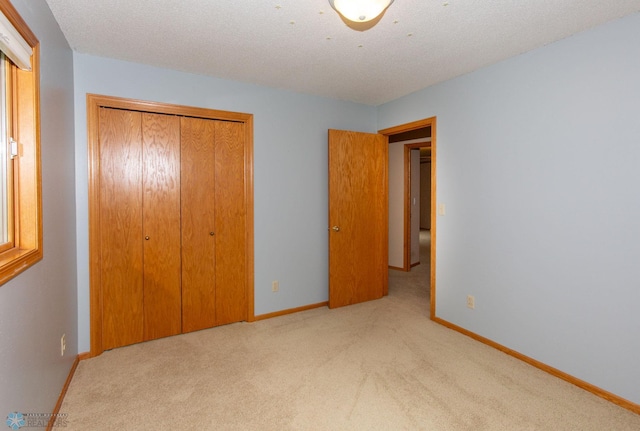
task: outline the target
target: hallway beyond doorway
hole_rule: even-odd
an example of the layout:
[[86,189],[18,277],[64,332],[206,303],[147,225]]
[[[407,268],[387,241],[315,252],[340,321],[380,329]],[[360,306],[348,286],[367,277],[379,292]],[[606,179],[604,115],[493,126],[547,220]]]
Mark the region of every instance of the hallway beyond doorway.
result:
[[406,295],[414,296],[413,300],[422,304],[426,316],[429,316],[430,286],[430,246],[431,236],[429,230],[420,230],[420,264],[411,268],[409,272],[397,270],[389,270],[389,296]]

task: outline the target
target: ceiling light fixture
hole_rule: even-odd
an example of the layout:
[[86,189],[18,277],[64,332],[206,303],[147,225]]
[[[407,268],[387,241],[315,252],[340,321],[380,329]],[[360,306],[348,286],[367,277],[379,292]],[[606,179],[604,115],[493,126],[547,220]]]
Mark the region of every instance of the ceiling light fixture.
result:
[[345,18],[353,22],[360,23],[371,21],[381,14],[392,4],[394,0],[328,0],[332,8],[342,15]]

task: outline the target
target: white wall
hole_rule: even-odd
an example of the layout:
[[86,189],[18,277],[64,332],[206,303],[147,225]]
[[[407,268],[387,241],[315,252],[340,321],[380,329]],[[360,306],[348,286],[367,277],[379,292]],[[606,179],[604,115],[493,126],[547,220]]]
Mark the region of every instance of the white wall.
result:
[[421,163],[420,168],[420,193],[421,197],[420,218],[420,229],[430,229],[430,199],[431,193],[430,189],[431,185],[431,162],[427,163]]
[[[379,129],[437,115],[438,126],[437,200],[446,204],[447,214],[437,219],[437,315],[442,318],[636,403],[640,403],[640,264],[640,14],[636,14],[461,77],[445,82],[379,107]],[[475,311],[465,307],[466,294],[475,294]]]
[[410,151],[410,165],[411,185],[410,196],[411,200],[410,229],[411,240],[410,261],[411,266],[420,262],[420,245],[419,241],[420,227],[420,212],[421,204],[420,181],[421,176],[420,167],[420,149],[415,149]]
[[[376,132],[376,110],[372,107],[169,70],[82,54],[74,53],[75,94],[76,177],[78,256],[78,307],[80,352],[89,351],[89,313],[87,167],[86,94],[91,93],[254,114],[255,248],[255,311],[256,315],[322,302],[328,300],[328,239],[327,234],[328,194],[328,175],[327,130],[331,128],[370,132]],[[271,293],[272,280],[280,280],[279,293]]]
[[[14,6],[41,42],[41,140],[44,259],[0,288],[0,405],[0,418],[4,419],[9,412],[51,413],[77,353],[77,322],[75,246],[74,148],[73,125],[73,83],[72,54],[45,1],[11,0]],[[65,357],[60,357],[60,336],[66,332],[67,346]]]
[[404,172],[404,143],[398,142],[389,144],[389,153],[388,157],[389,169],[388,173],[389,181],[389,248],[388,252],[389,266],[397,268],[404,268]]

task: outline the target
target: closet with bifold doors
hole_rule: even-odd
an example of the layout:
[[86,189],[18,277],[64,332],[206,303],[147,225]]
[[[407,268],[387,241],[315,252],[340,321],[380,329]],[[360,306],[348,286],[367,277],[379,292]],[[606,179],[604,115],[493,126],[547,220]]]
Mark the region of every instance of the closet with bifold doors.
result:
[[[248,114],[238,114],[93,96],[92,104],[88,103],[90,144],[90,220],[92,356],[113,348],[249,319],[251,244],[251,150],[250,130],[252,117]],[[238,116],[243,121],[225,120],[226,114]]]

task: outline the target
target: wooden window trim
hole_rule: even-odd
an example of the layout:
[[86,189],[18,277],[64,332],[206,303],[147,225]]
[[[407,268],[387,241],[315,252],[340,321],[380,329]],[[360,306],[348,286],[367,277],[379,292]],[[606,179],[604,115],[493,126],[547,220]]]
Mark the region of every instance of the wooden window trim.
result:
[[0,253],[0,285],[4,283],[27,269],[43,258],[41,187],[40,135],[39,41],[8,0],[0,0],[0,10],[33,49],[32,60],[32,71],[25,71],[15,68],[13,72],[15,94],[13,115],[14,123],[13,138],[19,143],[19,154],[14,167],[15,194],[14,199],[14,247]]

